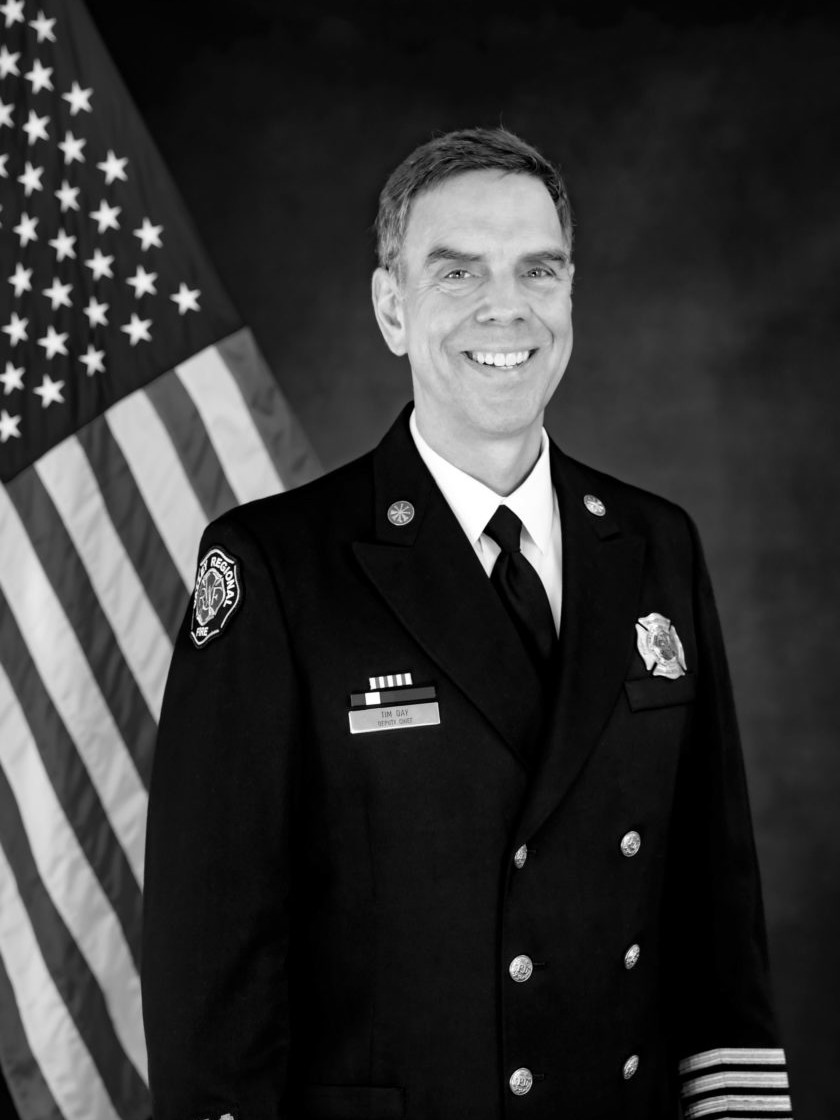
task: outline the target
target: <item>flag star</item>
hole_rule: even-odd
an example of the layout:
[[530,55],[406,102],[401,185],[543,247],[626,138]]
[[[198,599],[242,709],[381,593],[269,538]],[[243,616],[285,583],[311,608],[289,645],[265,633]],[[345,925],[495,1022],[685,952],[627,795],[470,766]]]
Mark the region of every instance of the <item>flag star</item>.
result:
[[64,154],[65,165],[68,165],[75,160],[79,162],[84,162],[84,157],[82,154],[82,150],[86,143],[86,140],[82,138],[75,138],[71,131],[65,132],[65,139],[57,145]]
[[151,319],[141,320],[136,313],[132,313],[130,322],[119,328],[130,336],[130,343],[132,347],[136,345],[139,340],[151,341],[151,337],[148,329],[151,325]]
[[19,235],[21,247],[25,247],[30,241],[34,241],[38,239],[35,230],[35,226],[39,223],[39,218],[34,216],[30,217],[26,212],[22,212],[19,224],[12,230]]
[[91,112],[90,99],[93,92],[93,88],[82,89],[77,81],[73,80],[70,92],[62,94],[62,98],[69,103],[71,116],[75,116],[79,111],[83,110],[87,112]]
[[43,290],[43,294],[50,298],[52,311],[57,310],[59,306],[71,307],[72,305],[69,294],[72,289],[72,283],[61,284],[57,277],[55,277],[50,288]]
[[14,390],[23,390],[23,381],[24,367],[16,367],[9,361],[7,360],[4,373],[0,374],[0,382],[2,382],[4,387],[4,396],[10,395]]
[[80,187],[71,187],[65,178],[63,179],[60,189],[54,192],[56,198],[60,201],[62,214],[69,209],[79,211],[78,196],[80,191]]
[[119,223],[117,217],[121,211],[121,207],[110,206],[103,198],[98,209],[90,213],[90,217],[97,221],[98,231],[101,234],[110,228],[117,230],[119,229]]
[[155,286],[155,282],[157,278],[157,273],[146,272],[142,265],[138,265],[135,275],[133,277],[127,278],[126,283],[130,285],[134,288],[135,298],[139,299],[142,295],[147,294],[153,295],[157,294]]
[[0,79],[7,77],[10,74],[19,76],[20,72],[17,66],[17,61],[20,57],[20,52],[11,53],[4,44],[0,44]]
[[22,264],[18,262],[14,273],[7,281],[14,286],[15,292],[15,296],[19,298],[24,293],[32,290],[31,279],[33,268],[24,268]]
[[29,21],[29,26],[33,28],[36,32],[38,41],[40,43],[47,39],[52,42],[56,42],[56,38],[53,29],[56,22],[56,18],[47,19],[41,9],[36,19]]
[[113,151],[109,149],[105,161],[96,164],[98,169],[102,170],[105,175],[106,185],[112,184],[116,178],[126,182],[127,178],[125,167],[128,161],[127,157],[117,157]]
[[64,403],[64,399],[62,395],[62,390],[65,384],[65,381],[55,381],[47,374],[45,374],[39,387],[35,388],[33,392],[41,397],[42,408],[46,408],[52,403]]
[[6,164],[9,158],[9,153],[2,153],[0,156],[0,177],[8,178],[8,173],[6,169]]
[[163,229],[162,225],[153,225],[148,217],[145,217],[140,228],[133,231],[134,236],[138,237],[141,241],[141,250],[146,251],[151,246],[158,248],[162,247],[160,236]]
[[7,29],[17,22],[24,22],[23,12],[24,0],[7,0],[7,2],[0,6],[0,11],[5,17],[5,27]]
[[12,312],[10,323],[2,328],[2,331],[9,334],[10,344],[13,348],[19,342],[28,340],[27,326],[29,321],[28,318],[21,318],[16,312]]
[[93,344],[89,344],[86,353],[79,357],[79,361],[85,365],[88,376],[92,376],[95,372],[105,373],[104,360],[105,350],[96,350]]
[[33,144],[38,140],[48,140],[48,135],[46,127],[50,119],[47,115],[40,117],[32,110],[30,110],[27,123],[21,126],[23,131],[27,133],[29,145]]
[[107,326],[107,318],[106,313],[109,308],[109,304],[102,302],[98,302],[92,295],[88,304],[82,311],[88,317],[90,329],[97,325]]
[[67,258],[76,259],[76,254],[74,248],[75,243],[77,239],[75,235],[70,235],[63,230],[65,229],[59,229],[56,238],[49,240],[48,244],[55,249],[59,263]]
[[53,359],[57,353],[67,357],[66,339],[70,336],[68,332],[58,333],[52,325],[48,325],[47,330],[47,334],[43,337],[37,340],[37,344],[44,347],[47,359]]
[[100,249],[96,247],[93,257],[83,263],[93,271],[93,280],[99,280],[103,276],[113,280],[113,275],[111,267],[114,260],[113,255],[109,256],[103,255]]
[[180,315],[185,314],[187,310],[199,311],[198,298],[201,294],[199,289],[189,290],[186,284],[182,282],[179,287],[178,292],[171,295],[170,299],[178,305]]
[[5,444],[10,437],[20,437],[20,432],[18,428],[21,419],[20,415],[11,416],[5,409],[0,410],[0,444]]
[[23,185],[26,197],[30,197],[34,190],[43,190],[43,186],[40,180],[44,171],[43,167],[33,167],[29,161],[26,161],[24,175],[18,176],[17,181]]
[[44,67],[40,60],[36,58],[30,71],[24,74],[24,78],[32,83],[32,93],[36,94],[45,89],[52,91],[54,87],[51,80],[51,76],[53,72],[53,68]]
[[14,103],[4,103],[0,98],[0,127],[7,126],[12,128],[12,111],[14,107]]

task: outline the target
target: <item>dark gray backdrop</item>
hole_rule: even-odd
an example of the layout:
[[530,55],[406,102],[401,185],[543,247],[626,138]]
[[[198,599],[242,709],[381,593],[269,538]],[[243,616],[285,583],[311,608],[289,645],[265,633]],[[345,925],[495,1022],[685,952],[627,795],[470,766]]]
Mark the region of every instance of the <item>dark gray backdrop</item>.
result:
[[740,710],[764,880],[779,1008],[789,1053],[797,1120],[819,1120],[840,1114],[840,981],[838,672],[838,387],[840,244],[840,29],[802,4],[745,9],[609,5],[408,3],[300,4],[298,10],[263,0],[232,1],[213,16],[203,4],[159,0],[131,6],[91,0],[92,12],[174,175],[223,278],[326,466],[338,465],[375,442],[409,394],[408,369],[385,351],[370,313],[368,290],[376,193],[385,175],[410,148],[437,130],[501,121],[563,162],[578,218],[575,355],[547,418],[550,431],[570,453],[688,506],[701,527],[716,585]]

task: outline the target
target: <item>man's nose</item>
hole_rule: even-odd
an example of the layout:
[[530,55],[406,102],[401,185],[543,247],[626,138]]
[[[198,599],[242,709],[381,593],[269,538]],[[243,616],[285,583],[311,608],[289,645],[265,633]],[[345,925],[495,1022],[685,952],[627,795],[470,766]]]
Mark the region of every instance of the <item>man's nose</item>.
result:
[[482,298],[475,316],[479,322],[507,324],[527,318],[529,314],[529,306],[526,296],[515,276],[500,276],[489,279],[482,287]]

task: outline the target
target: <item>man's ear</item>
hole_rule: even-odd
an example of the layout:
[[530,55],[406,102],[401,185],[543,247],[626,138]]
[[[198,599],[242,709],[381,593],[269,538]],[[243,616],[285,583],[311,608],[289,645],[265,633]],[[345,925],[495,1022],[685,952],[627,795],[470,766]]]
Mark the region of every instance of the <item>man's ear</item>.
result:
[[372,298],[375,316],[384,339],[390,350],[396,355],[401,356],[407,354],[406,332],[403,305],[398,280],[392,271],[379,267],[374,272],[372,278]]

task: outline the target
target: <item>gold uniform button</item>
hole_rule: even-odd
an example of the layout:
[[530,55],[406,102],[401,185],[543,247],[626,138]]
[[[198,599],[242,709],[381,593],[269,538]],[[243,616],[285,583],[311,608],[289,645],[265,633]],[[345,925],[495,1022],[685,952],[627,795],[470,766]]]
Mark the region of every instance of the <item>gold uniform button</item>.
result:
[[513,1072],[509,1079],[509,1086],[513,1094],[517,1096],[524,1096],[532,1089],[534,1079],[532,1073],[527,1067],[521,1067]]
[[627,1080],[631,1079],[637,1071],[639,1064],[639,1056],[634,1054],[627,1059],[623,1066],[623,1078]]
[[514,864],[517,869],[522,869],[524,866],[528,857],[528,850],[527,845],[523,844],[516,850],[514,857]]
[[620,846],[622,854],[626,857],[631,858],[637,854],[641,846],[641,837],[637,831],[631,830],[623,836]]
[[529,980],[533,972],[534,967],[532,959],[527,955],[524,954],[516,956],[510,963],[509,968],[509,973],[512,979],[518,983],[523,983]]
[[634,943],[627,950],[624,956],[624,963],[625,969],[630,970],[634,968],[638,961],[640,956],[640,946]]

